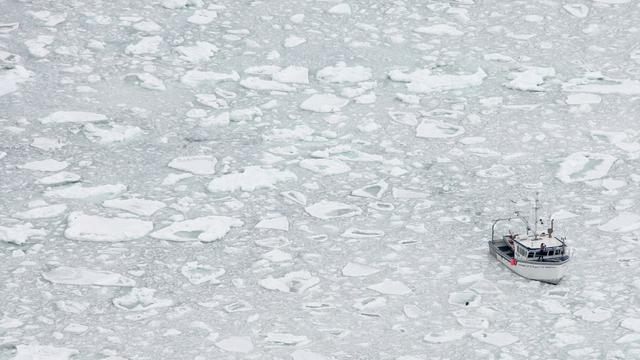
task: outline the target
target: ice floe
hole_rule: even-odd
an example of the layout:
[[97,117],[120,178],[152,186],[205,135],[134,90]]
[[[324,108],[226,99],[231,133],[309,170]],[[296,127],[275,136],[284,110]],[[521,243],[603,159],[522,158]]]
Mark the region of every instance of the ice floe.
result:
[[418,124],[417,116],[415,114],[407,112],[397,111],[389,111],[391,112],[387,112],[394,122],[405,125],[414,126]]
[[604,224],[598,226],[598,230],[609,232],[620,233],[631,232],[640,229],[640,215],[635,213],[627,212],[621,212],[615,217],[610,220]]
[[208,85],[214,85],[219,82],[226,81],[240,81],[240,76],[236,71],[232,71],[229,73],[222,73],[209,71],[189,70],[182,76],[180,81],[187,86],[196,87],[207,84]]
[[343,62],[339,62],[334,66],[330,66],[323,68],[316,73],[316,78],[320,81],[331,83],[336,83],[351,82],[349,83],[368,81],[372,76],[372,69],[360,65],[349,67]]
[[307,84],[309,83],[308,74],[308,68],[300,66],[289,66],[272,74],[272,79],[279,82],[286,83]]
[[499,164],[492,164],[490,168],[478,170],[476,173],[477,176],[485,178],[506,178],[510,177],[514,174],[513,170],[509,167],[505,165]]
[[378,200],[382,198],[389,188],[389,184],[383,180],[378,181],[378,182],[361,187],[362,188],[354,189],[351,193],[351,195],[361,197],[376,199]]
[[166,86],[164,84],[162,80],[153,75],[149,73],[130,73],[124,76],[125,81],[128,81],[134,83],[143,88],[151,90],[163,91],[166,90]]
[[256,166],[248,166],[240,172],[232,173],[223,175],[212,180],[207,187],[210,192],[225,192],[241,190],[249,192],[264,188],[275,188],[275,183],[297,180],[297,176],[293,173],[287,170],[269,169]]
[[449,329],[451,330],[446,330],[439,332],[431,332],[424,336],[423,340],[430,343],[443,343],[461,340],[466,336],[466,332],[461,330]]
[[34,344],[26,345],[16,345],[16,353],[12,360],[70,360],[74,356],[79,354],[78,350],[64,347],[57,347],[49,345],[38,345]]
[[52,159],[45,159],[47,160],[34,161],[21,165],[17,166],[22,169],[38,171],[49,172],[56,172],[65,169],[69,164],[65,161],[59,161]]
[[189,172],[196,175],[212,175],[216,173],[215,168],[217,163],[217,159],[213,156],[209,155],[195,155],[191,156],[178,157],[172,160],[168,163],[168,167],[175,169],[184,171]]
[[471,336],[480,341],[494,345],[500,347],[508,346],[520,340],[519,338],[509,333],[503,332],[499,332],[489,333],[483,330],[481,330],[471,334]]
[[351,171],[350,167],[342,161],[334,159],[304,159],[299,162],[299,166],[303,168],[318,174],[325,176],[341,174]]
[[221,349],[230,352],[241,353],[245,354],[253,351],[254,347],[250,337],[244,336],[231,336],[219,341],[214,344]]
[[364,264],[354,263],[351,262],[344,266],[341,272],[343,276],[352,277],[363,277],[371,275],[379,272],[380,270],[376,268]]
[[158,52],[160,46],[163,40],[163,38],[159,36],[148,36],[146,37],[142,37],[137,43],[128,45],[125,50],[126,54],[134,55],[153,54]]
[[0,241],[11,243],[18,245],[24,244],[29,239],[32,237],[42,237],[47,235],[46,231],[42,229],[33,228],[33,224],[27,223],[25,224],[18,224],[10,227],[8,226],[0,226]]
[[42,274],[43,278],[50,282],[57,284],[76,285],[89,286],[87,285],[104,286],[129,287],[135,286],[135,281],[120,274],[107,271],[94,270],[85,268],[64,266],[60,266]]
[[4,71],[0,68],[0,97],[14,92],[18,90],[18,84],[22,83],[28,80],[32,73],[27,70],[21,66],[16,66],[15,68]]
[[556,175],[558,179],[565,183],[571,183],[598,179],[606,176],[609,170],[616,160],[616,157],[606,154],[582,152],[575,152],[566,157],[560,165]]
[[340,111],[342,107],[348,104],[349,100],[342,98],[336,96],[332,94],[314,94],[300,104],[300,108],[304,110],[323,113],[336,112]]
[[210,242],[218,240],[225,236],[232,228],[245,225],[241,220],[235,218],[224,216],[207,216],[176,222],[150,234],[151,237],[158,239],[171,241],[184,242],[193,241]]
[[36,183],[44,185],[49,185],[49,186],[70,184],[79,182],[81,180],[81,176],[70,172],[63,171],[58,173],[41,178],[35,181]]
[[573,314],[579,317],[586,321],[591,322],[602,322],[612,317],[612,311],[602,308],[596,308],[584,307]]
[[197,9],[187,20],[188,22],[199,25],[206,25],[212,23],[217,17],[217,12],[212,10],[202,9]]
[[386,295],[407,295],[413,291],[403,283],[398,281],[386,279],[381,282],[367,287],[367,288]]
[[556,73],[554,68],[550,67],[539,67],[525,66],[522,71],[510,74],[512,80],[504,84],[505,87],[512,89],[526,91],[545,91],[545,89],[541,86],[544,82],[546,78],[555,76]]
[[315,204],[305,207],[305,211],[312,216],[324,220],[336,218],[342,218],[356,216],[362,214],[362,210],[356,206],[339,202],[325,200],[321,200]]
[[77,199],[100,198],[109,198],[117,196],[128,189],[124,184],[115,184],[101,185],[90,187],[85,187],[80,184],[74,184],[72,185],[60,188],[53,188],[44,192],[44,197],[67,199]]
[[277,81],[267,80],[262,79],[257,77],[249,77],[240,81],[239,84],[244,87],[249,89],[265,91],[274,91],[291,92],[296,90],[295,87],[290,86]]
[[277,278],[270,276],[264,279],[259,280],[259,285],[268,290],[275,290],[287,293],[302,293],[308,289],[318,284],[320,280],[319,278],[314,276],[308,271],[303,270],[286,273],[283,277]]
[[313,352],[309,350],[303,349],[298,349],[300,350],[296,350],[290,354],[291,358],[291,360],[330,360],[329,358],[319,353]]
[[72,240],[83,241],[114,242],[129,241],[144,237],[153,229],[153,222],[131,218],[107,217],[92,215],[88,215],[81,212],[71,212],[67,219],[67,226],[64,232],[65,237]]
[[40,118],[40,122],[43,124],[57,123],[75,123],[94,122],[107,120],[107,117],[105,115],[91,112],[73,111],[57,111],[43,118]]
[[341,237],[361,239],[366,238],[372,238],[381,237],[385,235],[384,231],[372,229],[362,229],[351,227],[346,230],[340,235]]
[[85,136],[91,141],[101,144],[111,144],[111,143],[127,141],[143,135],[145,133],[138,126],[122,125],[111,123],[106,126],[100,126],[90,123],[83,126]]
[[438,75],[432,74],[430,70],[426,69],[420,69],[408,74],[398,70],[389,71],[389,78],[394,81],[403,82],[407,83],[407,90],[411,92],[422,93],[427,93],[437,91],[443,91],[461,89],[469,87],[481,85],[487,74],[480,67],[474,74],[466,75],[456,75],[446,74]]
[[347,3],[340,3],[333,6],[327,10],[328,13],[336,15],[350,15],[351,13],[351,8],[349,4]]
[[134,214],[144,216],[150,216],[159,210],[165,208],[166,206],[165,202],[140,198],[130,198],[126,199],[115,199],[105,200],[102,204],[104,207],[128,211]]
[[284,40],[283,45],[286,48],[291,48],[304,44],[306,41],[306,39],[302,37],[294,35],[290,35]]
[[573,3],[569,4],[563,5],[564,10],[568,12],[570,14],[578,18],[586,18],[589,12],[589,8],[585,5],[580,3]]
[[155,297],[156,289],[146,288],[131,288],[127,294],[113,299],[113,304],[120,309],[130,311],[144,311],[152,309],[172,306],[174,304],[173,300],[160,298]]
[[272,229],[284,231],[289,231],[289,219],[285,216],[276,216],[278,217],[265,218],[261,220],[255,226],[256,228],[267,229]]
[[414,29],[413,31],[417,33],[424,34],[441,36],[446,35],[451,36],[455,36],[455,37],[464,35],[465,34],[454,26],[446,24],[436,24],[434,25],[426,26],[422,26]]
[[584,77],[571,79],[562,84],[562,90],[569,92],[591,93],[608,94],[635,95],[640,95],[640,81],[627,79],[615,79],[607,77],[599,73],[589,73]]
[[437,121],[425,119],[420,124],[416,129],[416,136],[423,138],[448,138],[455,137],[461,135],[465,133],[464,127],[457,125],[451,124],[441,121]]
[[15,217],[21,219],[35,219],[50,218],[59,216],[65,213],[67,209],[67,205],[63,204],[54,204],[45,206],[37,207],[24,211],[15,213]]
[[202,264],[195,262],[189,262],[182,266],[180,270],[181,274],[185,276],[191,284],[199,285],[204,283],[215,284],[219,284],[218,276],[219,277],[225,274],[225,269],[221,268],[216,268],[206,264]]

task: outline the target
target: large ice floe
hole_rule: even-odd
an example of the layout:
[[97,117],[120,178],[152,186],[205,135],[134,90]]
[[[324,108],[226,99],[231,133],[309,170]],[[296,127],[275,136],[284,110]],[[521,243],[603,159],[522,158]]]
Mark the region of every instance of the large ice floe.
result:
[[615,79],[607,77],[598,72],[588,73],[583,77],[571,79],[562,84],[562,90],[569,92],[593,93],[606,94],[635,95],[640,95],[640,80],[622,79]]
[[362,66],[357,66],[349,67],[343,61],[334,66],[330,66],[320,69],[316,74],[316,78],[320,81],[332,83],[355,82],[362,82],[371,79],[372,75],[372,69]]
[[84,123],[102,121],[109,119],[105,115],[91,112],[77,111],[58,111],[53,113],[52,113],[47,116],[40,119],[41,124],[47,124],[54,123],[52,124],[67,123]]
[[30,238],[35,237],[42,237],[47,235],[47,232],[43,229],[33,228],[33,224],[27,223],[25,224],[19,224],[11,226],[0,226],[0,241],[21,245],[27,242]]
[[432,74],[431,70],[425,69],[420,69],[410,73],[406,73],[399,70],[393,70],[388,74],[390,79],[394,81],[407,83],[407,90],[411,92],[424,93],[461,89],[469,87],[481,85],[487,75],[480,67],[475,73],[471,74],[456,75],[448,74]]
[[175,169],[189,172],[198,175],[211,175],[215,174],[215,167],[217,163],[217,159],[213,156],[209,155],[195,155],[191,156],[178,157],[172,160],[168,163],[168,166]]
[[113,242],[129,241],[144,237],[153,229],[153,222],[132,218],[108,217],[93,215],[88,215],[81,212],[72,212],[67,219],[67,227],[64,232],[65,237],[72,240],[84,241]]
[[575,152],[566,157],[560,165],[556,175],[556,177],[565,183],[571,183],[592,180],[601,178],[607,175],[608,172],[616,160],[614,156],[606,154],[581,152]]
[[16,352],[15,357],[11,360],[69,360],[79,353],[79,351],[75,349],[63,347],[57,347],[50,345],[42,345],[32,344],[26,345],[22,344],[16,346]]
[[42,274],[43,278],[48,281],[55,284],[78,285],[112,286],[121,287],[131,287],[135,286],[135,281],[120,274],[112,272],[106,271],[95,270],[84,268],[64,266],[60,266]]
[[151,237],[162,240],[181,242],[197,241],[206,242],[210,242],[218,240],[225,236],[233,227],[239,227],[244,225],[243,221],[235,218],[224,216],[205,216],[177,222],[165,227],[150,234]]
[[339,202],[324,200],[318,202],[309,206],[305,207],[305,211],[312,216],[324,220],[336,218],[342,218],[356,216],[362,214],[362,209],[354,205]]
[[277,183],[297,180],[297,176],[293,173],[287,170],[283,170],[264,168],[257,166],[249,166],[238,172],[226,174],[213,179],[207,187],[210,192],[226,192],[240,190],[249,192],[264,188],[274,188]]

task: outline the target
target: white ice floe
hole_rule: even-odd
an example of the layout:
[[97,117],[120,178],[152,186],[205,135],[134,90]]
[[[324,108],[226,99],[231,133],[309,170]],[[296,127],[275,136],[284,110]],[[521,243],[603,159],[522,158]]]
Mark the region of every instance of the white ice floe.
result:
[[499,332],[489,333],[483,330],[481,330],[471,334],[471,336],[483,342],[491,344],[500,347],[508,346],[518,341],[519,338],[509,333],[503,332]]
[[175,303],[170,299],[156,298],[155,295],[156,290],[149,288],[131,288],[127,294],[113,299],[113,304],[120,309],[130,311],[144,311],[152,309],[172,306]]
[[66,145],[65,143],[58,139],[42,137],[35,137],[30,145],[41,150],[46,151],[52,151],[60,149]]
[[134,83],[143,88],[151,90],[163,91],[166,90],[166,86],[164,84],[162,80],[153,75],[149,73],[143,72],[145,73],[130,73],[124,76],[124,80]]
[[149,33],[154,33],[159,32],[163,29],[160,25],[155,22],[150,20],[145,20],[147,21],[141,21],[136,23],[131,26],[136,30]]
[[235,122],[241,122],[252,121],[262,116],[263,114],[262,110],[257,107],[251,107],[243,109],[236,109],[232,110],[229,114],[229,120]]
[[275,249],[261,255],[261,258],[265,259],[272,262],[282,262],[289,261],[293,259],[292,255],[279,249]]
[[303,206],[307,204],[307,198],[303,193],[293,190],[289,190],[291,191],[285,191],[280,193],[280,195],[293,202]]
[[146,37],[142,37],[137,43],[128,45],[125,50],[125,54],[135,55],[154,54],[158,51],[161,44],[163,40],[163,38],[159,36],[148,36]]
[[43,185],[47,185],[51,186],[60,185],[70,184],[79,182],[81,179],[80,175],[75,174],[70,172],[63,171],[58,173],[38,179],[36,183]]
[[300,66],[289,66],[272,74],[272,79],[279,82],[286,83],[309,84],[308,73],[308,68]]
[[464,291],[460,292],[454,292],[449,295],[448,302],[451,304],[460,306],[465,307],[470,306],[474,307],[479,306],[481,300],[481,296],[473,292],[469,291]]
[[455,37],[464,35],[464,32],[460,31],[454,26],[446,24],[435,24],[437,25],[423,26],[414,29],[413,31],[417,33],[424,34],[440,36],[446,35],[451,36],[455,36]]
[[290,354],[291,358],[291,360],[330,360],[329,358],[319,353],[313,352],[309,350],[303,349],[298,349],[300,350],[296,350]]
[[203,85],[214,85],[219,82],[226,81],[240,81],[240,76],[236,71],[232,71],[229,73],[223,73],[207,71],[189,70],[181,78],[182,83],[188,86],[195,87]]
[[204,4],[203,0],[162,0],[162,1],[161,5],[165,8],[170,9],[181,9],[191,7],[198,8],[204,6]]
[[74,356],[79,354],[78,350],[64,347],[56,347],[49,345],[41,345],[32,344],[28,345],[16,345],[16,353],[12,360],[69,360]]
[[304,110],[323,113],[336,112],[340,111],[342,107],[348,104],[349,100],[337,96],[332,94],[314,94],[300,104],[300,108]]
[[219,284],[218,276],[219,277],[225,274],[225,269],[221,268],[216,268],[206,264],[202,264],[195,262],[189,262],[182,266],[180,271],[182,275],[186,277],[192,284],[199,285],[204,283],[215,284]]
[[568,12],[570,14],[578,18],[586,18],[589,12],[589,8],[585,5],[580,3],[573,3],[569,4],[563,5],[564,10]]
[[609,170],[616,160],[616,157],[606,154],[582,152],[575,152],[566,157],[560,165],[556,175],[558,179],[565,183],[571,183],[598,179],[606,176]]
[[620,326],[626,329],[631,330],[635,332],[640,333],[640,319],[636,318],[624,318],[620,324]]
[[349,4],[347,3],[340,3],[338,4],[333,6],[326,11],[330,14],[339,15],[350,15],[351,13],[351,8]]
[[179,46],[175,48],[175,51],[181,55],[180,58],[193,63],[197,63],[206,61],[210,60],[219,49],[216,45],[205,41],[196,41],[194,46]]
[[474,74],[466,75],[453,75],[449,74],[433,75],[430,70],[426,69],[417,70],[411,73],[404,73],[398,70],[394,70],[389,73],[389,78],[394,81],[407,82],[407,90],[411,92],[426,93],[437,91],[443,91],[461,89],[469,87],[481,85],[484,79],[487,75],[480,67]]
[[368,289],[373,290],[382,294],[389,295],[407,295],[413,291],[403,283],[398,281],[386,279],[381,282],[367,287]]
[[623,132],[610,131],[596,130],[592,130],[591,133],[592,138],[599,140],[605,139],[608,142],[625,151],[632,153],[640,151],[640,141],[630,139],[627,133]]
[[223,339],[214,344],[221,349],[229,352],[244,353],[248,353],[252,352],[254,347],[250,337],[244,336],[234,336]]
[[35,38],[24,41],[24,44],[31,55],[36,58],[42,58],[46,57],[49,53],[48,46],[52,44],[56,37],[49,35],[40,35]]
[[87,215],[81,212],[71,212],[67,219],[67,226],[64,232],[65,237],[72,240],[83,241],[112,242],[130,241],[143,237],[153,230],[153,222],[132,218],[105,217],[92,215]]
[[525,66],[522,71],[509,74],[512,80],[504,84],[505,87],[512,89],[524,91],[545,91],[545,88],[541,87],[546,78],[555,76],[556,73],[554,67],[537,67]]
[[389,188],[389,184],[383,180],[378,181],[378,182],[361,187],[362,188],[354,189],[351,193],[351,195],[361,197],[376,199],[378,200],[382,198]]
[[362,229],[351,227],[346,230],[340,235],[341,237],[358,239],[371,238],[381,237],[385,235],[384,231],[380,230],[370,229]]
[[178,157],[172,160],[168,163],[168,167],[175,169],[184,171],[189,172],[196,175],[211,175],[215,174],[215,167],[217,163],[217,159],[213,156],[209,155],[195,155],[191,156]]
[[466,335],[465,331],[461,330],[449,329],[451,330],[446,330],[439,332],[431,332],[426,335],[423,340],[430,343],[443,343],[455,341],[463,339]]
[[207,187],[210,192],[225,192],[241,190],[249,192],[264,188],[275,188],[275,183],[297,180],[297,176],[293,173],[287,170],[267,169],[257,166],[248,166],[241,172],[232,173],[223,175],[212,180]]
[[55,205],[50,205],[33,208],[22,212],[15,213],[14,217],[21,219],[36,219],[49,218],[56,217],[66,212],[68,206],[64,204],[53,204]]
[[264,340],[265,346],[269,347],[292,346],[302,346],[311,342],[306,336],[300,336],[287,333],[280,333],[272,332],[267,334]]
[[562,84],[562,90],[569,92],[591,93],[608,94],[635,95],[640,95],[640,80],[620,79],[615,79],[604,76],[599,73],[589,73],[584,77],[571,79]]
[[371,275],[379,272],[380,270],[376,268],[364,264],[354,263],[351,262],[344,266],[341,272],[343,276],[352,277],[363,277]]
[[[218,98],[215,94],[196,94],[196,100],[198,103],[213,109],[227,109],[229,106],[226,100]],[[227,114],[228,117],[228,111]]]
[[612,311],[610,310],[598,307],[599,308],[583,307],[583,308],[575,312],[574,315],[579,317],[586,321],[591,322],[602,322],[611,318],[612,316]]
[[601,97],[595,94],[583,93],[576,93],[574,94],[569,94],[565,102],[569,105],[575,105],[594,104],[598,104],[602,101]]
[[32,237],[42,237],[47,235],[46,230],[33,228],[32,224],[27,223],[25,224],[20,224],[14,225],[10,227],[6,226],[0,226],[0,241],[11,243],[18,245],[24,244],[26,241]]
[[604,224],[598,226],[598,230],[617,233],[621,233],[630,232],[640,229],[640,215],[634,213],[628,212],[621,212],[615,217]]
[[128,189],[124,184],[101,185],[90,187],[84,187],[80,184],[74,184],[72,185],[60,188],[53,188],[44,192],[44,196],[52,198],[73,199],[104,198],[108,198],[117,196]]
[[58,111],[38,120],[43,124],[56,123],[75,123],[94,122],[107,120],[107,117],[105,115],[91,112],[73,111]]
[[21,169],[48,172],[56,172],[65,169],[69,164],[65,161],[59,161],[52,159],[47,159],[45,160],[35,161],[24,164],[17,167]]
[[[396,187],[395,186],[392,190],[392,194],[395,199],[424,199],[428,198],[428,194],[422,191],[413,190]],[[428,202],[424,205],[429,204]]]
[[127,211],[137,215],[146,216],[150,216],[159,210],[165,208],[166,206],[165,202],[140,198],[130,198],[126,199],[117,199],[105,200],[102,204],[102,206],[109,208],[117,209]]
[[249,89],[265,91],[274,91],[291,92],[296,90],[295,87],[290,86],[277,81],[267,80],[262,79],[257,77],[249,77],[240,81],[239,84],[244,87]]
[[289,231],[289,219],[285,216],[276,216],[278,217],[266,218],[263,219],[254,226],[257,228],[268,229],[272,229],[284,231]]
[[42,274],[43,278],[48,281],[57,284],[89,286],[89,285],[102,286],[131,287],[135,286],[135,281],[120,274],[112,272],[106,271],[95,270],[77,267],[60,266]]
[[203,9],[199,9],[194,11],[194,12],[187,20],[188,22],[199,25],[206,25],[212,23],[217,17],[217,12],[212,10]]
[[14,92],[18,90],[18,84],[22,83],[28,80],[31,75],[31,72],[27,71],[24,67],[20,66],[15,66],[15,68],[4,71],[0,69],[0,97]]
[[477,170],[476,175],[484,178],[506,178],[510,177],[514,174],[513,170],[509,167],[505,165],[499,164],[493,164],[492,166],[486,169]]
[[345,173],[351,171],[351,169],[348,165],[341,161],[336,159],[304,159],[299,162],[299,166],[303,168],[318,174],[325,176],[335,175]]
[[145,133],[140,128],[136,126],[122,125],[111,123],[104,126],[99,126],[88,122],[83,128],[85,136],[91,141],[103,145],[119,142],[124,142],[141,136]]
[[330,66],[323,68],[316,73],[316,78],[320,81],[331,83],[339,83],[348,82],[353,83],[366,81],[372,78],[372,71],[370,68],[358,65],[350,67],[343,62],[339,62],[334,66]]
[[302,293],[306,290],[318,284],[320,280],[319,278],[314,276],[309,272],[305,270],[297,271],[290,272],[279,278],[275,278],[271,276],[268,277],[259,281],[259,285],[266,289],[279,291],[287,293]]
[[312,216],[324,220],[336,218],[342,218],[356,216],[362,214],[362,210],[358,207],[353,205],[333,201],[321,200],[321,201],[309,206],[305,207],[305,211]]
[[388,113],[392,120],[397,123],[405,125],[414,126],[418,124],[417,116],[415,114],[407,112],[399,111],[389,111]]
[[176,222],[150,234],[150,236],[157,239],[172,241],[183,242],[193,241],[210,242],[218,240],[225,236],[232,228],[245,225],[241,220],[235,218],[224,216],[207,216]]
[[437,121],[425,119],[420,124],[416,129],[416,136],[423,138],[448,138],[455,137],[461,135],[465,133],[464,127],[457,125],[451,124],[441,121]]
[[306,39],[295,35],[289,35],[284,41],[283,46],[286,48],[292,48],[300,45],[306,42]]

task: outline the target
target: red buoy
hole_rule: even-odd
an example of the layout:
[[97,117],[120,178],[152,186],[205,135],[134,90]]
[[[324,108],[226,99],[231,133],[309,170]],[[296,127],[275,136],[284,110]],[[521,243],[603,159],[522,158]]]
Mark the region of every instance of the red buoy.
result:
[[517,260],[514,258],[513,258],[510,260],[510,264],[514,266],[517,265]]

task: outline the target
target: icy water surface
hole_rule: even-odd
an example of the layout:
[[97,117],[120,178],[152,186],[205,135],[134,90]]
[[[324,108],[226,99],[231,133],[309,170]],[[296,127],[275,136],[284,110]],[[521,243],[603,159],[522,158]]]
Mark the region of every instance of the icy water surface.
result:
[[[554,1],[231,1],[185,0],[129,1],[0,1],[0,359],[290,359],[294,360],[355,359],[640,359],[640,189],[640,3],[634,0]],[[557,287],[521,279],[486,255],[491,219],[508,215],[536,191],[557,221],[557,232],[566,235],[575,255],[568,275]]]

